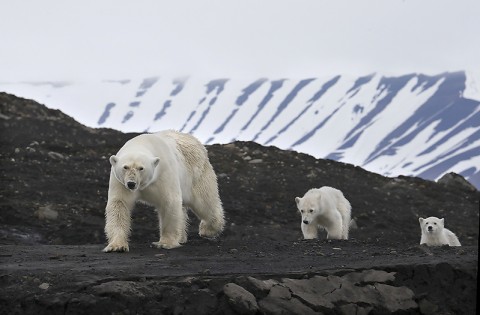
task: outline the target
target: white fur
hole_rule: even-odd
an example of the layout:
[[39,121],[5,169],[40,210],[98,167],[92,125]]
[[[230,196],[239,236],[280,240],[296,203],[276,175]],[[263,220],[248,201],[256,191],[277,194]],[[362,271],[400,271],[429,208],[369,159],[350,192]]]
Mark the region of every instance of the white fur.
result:
[[461,245],[456,235],[452,232],[444,227],[444,218],[440,219],[436,217],[430,217],[425,219],[419,218],[420,225],[422,234],[420,244],[425,244],[429,246],[439,246],[443,245],[456,246],[461,246]]
[[209,161],[206,149],[196,138],[191,135],[173,131],[165,131],[153,134],[142,134],[126,142],[116,155],[110,157],[111,169],[106,214],[106,221],[105,230],[108,242],[105,252],[129,250],[128,241],[131,224],[131,213],[136,201],[143,201],[157,208],[160,230],[160,240],[152,244],[160,248],[174,248],[187,241],[187,216],[185,207],[191,208],[195,215],[200,219],[199,234],[204,237],[215,237],[224,229],[224,215],[218,191],[217,178]]
[[313,239],[318,237],[318,227],[326,229],[328,239],[348,239],[349,230],[351,219],[351,205],[340,190],[326,186],[317,189],[311,189],[301,198],[296,196],[295,200],[298,208],[302,216],[301,229],[305,239]]

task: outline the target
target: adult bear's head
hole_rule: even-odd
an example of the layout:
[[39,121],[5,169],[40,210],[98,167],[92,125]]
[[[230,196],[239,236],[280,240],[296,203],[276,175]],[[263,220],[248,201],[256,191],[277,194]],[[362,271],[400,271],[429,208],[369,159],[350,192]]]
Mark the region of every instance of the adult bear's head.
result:
[[112,170],[117,180],[129,190],[134,191],[138,189],[142,190],[150,184],[153,179],[155,169],[161,160],[157,157],[153,157],[142,154],[124,154],[126,155],[118,156],[112,155],[110,158],[110,162],[112,166]]

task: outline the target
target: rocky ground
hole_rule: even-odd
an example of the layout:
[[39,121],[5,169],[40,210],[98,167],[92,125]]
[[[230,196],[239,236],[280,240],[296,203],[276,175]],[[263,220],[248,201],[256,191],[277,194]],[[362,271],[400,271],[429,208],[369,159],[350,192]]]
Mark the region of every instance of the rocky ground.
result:
[[[130,252],[105,254],[101,250],[105,245],[103,213],[107,196],[109,169],[108,157],[116,152],[126,140],[134,136],[107,129],[89,129],[58,111],[51,110],[34,102],[0,92],[0,181],[0,314],[110,313],[127,314],[314,314],[476,314],[479,212],[479,192],[453,174],[442,183],[407,177],[387,178],[350,165],[328,160],[319,160],[307,155],[246,142],[208,146],[210,159],[219,179],[219,188],[228,223],[224,233],[215,241],[198,237],[198,220],[191,214],[189,241],[179,249],[162,250],[151,247],[150,243],[158,240],[158,225],[154,209],[139,204],[134,211]],[[349,241],[327,241],[324,234],[317,240],[302,240],[299,216],[293,198],[303,195],[310,187],[332,186],[342,190],[353,206],[352,213],[358,227],[352,231]],[[418,217],[443,216],[447,227],[456,233],[463,246],[458,248],[421,246]]]

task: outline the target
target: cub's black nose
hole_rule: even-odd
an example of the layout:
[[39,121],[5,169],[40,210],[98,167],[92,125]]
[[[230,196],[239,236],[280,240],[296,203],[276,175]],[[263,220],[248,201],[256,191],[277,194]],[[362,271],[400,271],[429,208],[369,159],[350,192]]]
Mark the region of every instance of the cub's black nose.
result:
[[305,224],[309,224],[309,221],[307,220],[303,220],[304,225]]
[[136,187],[136,183],[134,182],[131,181],[127,182],[127,185],[129,189],[134,189]]
[[428,230],[430,231],[434,228],[432,226],[428,226]]

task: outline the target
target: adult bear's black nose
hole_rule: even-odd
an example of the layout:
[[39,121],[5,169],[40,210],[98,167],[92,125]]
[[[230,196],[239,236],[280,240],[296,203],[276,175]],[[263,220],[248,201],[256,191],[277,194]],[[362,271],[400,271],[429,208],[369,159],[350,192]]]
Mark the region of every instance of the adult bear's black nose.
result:
[[305,224],[309,224],[309,221],[307,220],[303,220],[304,225]]
[[127,186],[128,188],[133,190],[134,188],[135,190],[136,184],[136,183],[132,181],[128,181],[130,182],[127,182]]

